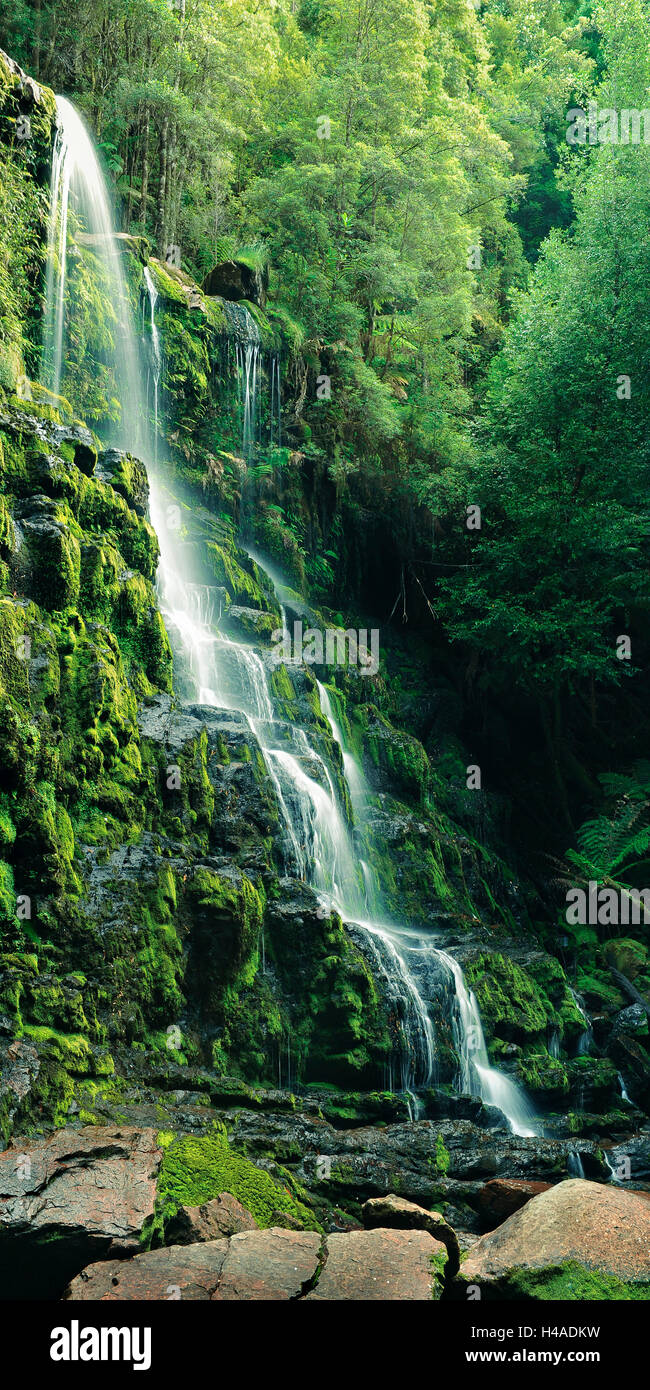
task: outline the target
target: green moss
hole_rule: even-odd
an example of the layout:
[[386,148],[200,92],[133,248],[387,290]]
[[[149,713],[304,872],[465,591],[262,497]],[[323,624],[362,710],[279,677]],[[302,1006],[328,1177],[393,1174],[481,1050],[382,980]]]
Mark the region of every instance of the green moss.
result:
[[[293,715],[295,719],[296,694],[287,667],[281,663],[273,667],[270,678],[270,684],[272,693],[281,704],[285,710],[293,708]],[[288,718],[293,717],[289,711]]]
[[195,1206],[215,1198],[222,1192],[229,1192],[250,1211],[261,1228],[270,1227],[275,1212],[282,1212],[299,1219],[303,1227],[319,1230],[315,1217],[288,1189],[231,1147],[225,1128],[217,1127],[212,1133],[203,1137],[186,1136],[165,1144],[158,1186],[158,1219],[162,1222],[182,1205]]
[[28,706],[30,702],[29,665],[25,657],[25,638],[29,636],[30,620],[34,613],[33,608],[18,605],[11,598],[3,597],[0,601],[0,690],[21,703]]
[[430,769],[427,755],[421,743],[410,735],[394,729],[387,719],[373,706],[367,706],[365,713],[363,739],[364,768],[371,784],[382,788],[382,782],[398,793],[425,803],[428,794],[430,777]]
[[436,1137],[435,1158],[435,1164],[438,1172],[445,1176],[448,1172],[451,1160],[450,1155],[445,1146],[443,1136],[439,1133]]
[[209,541],[205,547],[206,561],[215,584],[225,587],[230,602],[238,606],[253,608],[272,613],[279,623],[280,616],[278,607],[268,580],[259,567],[242,554],[241,561],[233,547]]
[[569,1077],[566,1068],[560,1060],[550,1056],[547,1050],[541,1049],[519,1058],[517,1065],[518,1078],[528,1090],[558,1099],[569,1091]]
[[26,1025],[25,1032],[46,1054],[63,1063],[67,1071],[79,1074],[85,1074],[92,1069],[92,1055],[88,1038],[80,1034],[64,1034],[46,1026]]
[[548,1266],[539,1269],[512,1271],[503,1280],[501,1286],[501,1296],[508,1299],[527,1299],[545,1301],[650,1301],[650,1281],[635,1283],[624,1282],[616,1276],[599,1271],[589,1270],[576,1261],[568,1261],[558,1265]]
[[466,978],[476,994],[487,1036],[509,1041],[525,1041],[546,1031],[554,1016],[536,983],[522,967],[503,955],[495,953],[482,955],[469,963],[466,969]]

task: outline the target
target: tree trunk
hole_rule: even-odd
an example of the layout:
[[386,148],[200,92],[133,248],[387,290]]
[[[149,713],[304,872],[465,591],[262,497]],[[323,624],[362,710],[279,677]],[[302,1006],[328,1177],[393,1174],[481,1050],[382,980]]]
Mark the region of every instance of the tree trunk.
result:
[[142,153],[141,158],[142,173],[141,178],[140,205],[140,222],[144,231],[146,225],[146,221],[149,175],[149,132],[150,126],[149,109],[148,104],[145,108],[141,144]]
[[168,155],[169,121],[167,116],[164,117],[160,141],[159,172],[158,201],[156,229],[156,241],[159,254],[164,260],[166,249],[166,222],[165,218],[166,210],[166,192],[168,165]]

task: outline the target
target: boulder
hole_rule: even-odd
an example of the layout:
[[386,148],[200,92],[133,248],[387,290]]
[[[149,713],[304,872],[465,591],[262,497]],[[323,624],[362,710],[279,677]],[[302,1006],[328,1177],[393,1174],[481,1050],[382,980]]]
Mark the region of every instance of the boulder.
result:
[[92,1264],[72,1280],[64,1295],[65,1300],[76,1301],[209,1301],[217,1286],[228,1249],[227,1239],[188,1245],[172,1246],[137,1255],[128,1261],[108,1260]]
[[316,1232],[296,1232],[273,1227],[264,1231],[246,1232],[232,1237],[216,1290],[212,1295],[212,1301],[285,1301],[299,1299],[316,1276],[319,1261],[320,1237]]
[[447,1275],[453,1275],[458,1271],[460,1259],[459,1243],[455,1232],[440,1213],[430,1210],[393,1194],[384,1197],[370,1198],[362,1207],[363,1222],[366,1229],[383,1228],[394,1228],[406,1230],[417,1229],[426,1230],[438,1241],[446,1246],[448,1259]]
[[265,307],[268,277],[266,272],[253,269],[241,261],[229,260],[216,265],[207,275],[202,286],[204,292],[209,296],[218,296],[235,301],[246,300],[256,303],[261,307]]
[[181,1206],[174,1216],[167,1221],[165,1228],[165,1240],[171,1245],[190,1245],[195,1243],[212,1241],[245,1231],[257,1229],[257,1223],[251,1213],[230,1193],[224,1192],[213,1199],[197,1207]]
[[446,1248],[425,1230],[376,1229],[329,1235],[327,1239],[327,1257],[315,1287],[307,1294],[305,1301],[428,1301],[441,1298],[442,1276],[447,1256]]
[[486,1182],[478,1194],[478,1207],[488,1226],[493,1226],[501,1223],[527,1203],[532,1198],[549,1189],[552,1185],[548,1182],[517,1179],[497,1179]]
[[57,1297],[71,1277],[86,1264],[112,1252],[133,1253],[147,1218],[153,1215],[156,1181],[161,1158],[154,1129],[137,1130],[125,1127],[86,1126],[83,1130],[62,1129],[44,1139],[16,1139],[0,1157],[0,1298],[37,1299]]
[[631,1101],[647,1112],[650,1107],[650,1055],[647,1044],[648,1040],[647,1027],[648,1020],[646,1006],[638,1002],[628,1006],[616,1014],[606,1046],[606,1053],[618,1070],[624,1074],[627,1088]]
[[149,490],[146,470],[142,462],[130,454],[112,447],[98,454],[95,469],[95,476],[99,481],[109,484],[127,503],[139,516],[144,517],[147,513],[149,497]]
[[264,1230],[249,1230],[224,1239],[171,1247],[139,1254],[127,1261],[107,1260],[89,1266],[71,1281],[64,1298],[71,1301],[193,1300],[198,1301],[365,1301],[428,1300],[440,1298],[447,1250],[427,1232],[380,1229],[329,1235],[322,1249],[322,1239],[316,1232],[287,1230],[274,1227]]
[[275,614],[248,607],[232,605],[222,619],[222,627],[232,631],[237,638],[247,640],[254,640],[265,643],[270,641],[274,632],[280,631]]
[[187,1245],[177,1245],[137,1255],[127,1262],[105,1261],[90,1266],[72,1281],[64,1297],[72,1301],[116,1300],[120,1301],[143,1300],[287,1301],[301,1297],[304,1288],[310,1284],[318,1269],[320,1238],[315,1232],[296,1232],[271,1227],[263,1231],[242,1232],[230,1238]]
[[591,1299],[626,1298],[628,1286],[647,1284],[650,1293],[650,1202],[635,1194],[580,1179],[568,1179],[532,1198],[502,1225],[475,1243],[457,1281],[464,1293],[468,1285],[478,1285],[482,1295],[511,1298]]

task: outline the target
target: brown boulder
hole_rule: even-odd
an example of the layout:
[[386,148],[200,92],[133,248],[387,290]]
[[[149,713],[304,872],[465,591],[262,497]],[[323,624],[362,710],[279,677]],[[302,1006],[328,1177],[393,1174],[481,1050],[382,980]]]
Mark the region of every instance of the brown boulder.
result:
[[172,1246],[140,1254],[127,1261],[103,1261],[89,1266],[73,1279],[64,1295],[67,1301],[180,1301],[209,1301],[217,1286],[228,1248],[227,1239],[187,1246]]
[[460,1259],[459,1243],[455,1232],[440,1213],[429,1210],[394,1194],[390,1194],[384,1197],[370,1198],[362,1207],[363,1224],[366,1229],[383,1228],[396,1228],[405,1230],[418,1229],[426,1230],[438,1241],[446,1246],[448,1258],[447,1275],[453,1275],[458,1271]]
[[165,1224],[165,1240],[168,1245],[191,1245],[198,1242],[212,1241],[245,1231],[257,1229],[257,1223],[251,1213],[229,1193],[223,1193],[198,1207],[182,1206]]
[[276,1228],[270,1228],[264,1231],[246,1232],[232,1237],[217,1288],[212,1295],[212,1301],[286,1301],[300,1298],[317,1273],[321,1240],[316,1232],[297,1232]]
[[463,1286],[475,1284],[486,1290],[507,1292],[521,1272],[556,1268],[566,1262],[575,1262],[586,1270],[614,1276],[625,1282],[650,1281],[650,1204],[635,1194],[580,1179],[569,1179],[532,1198],[502,1225],[477,1241],[462,1267],[459,1279]]
[[134,1248],[147,1218],[153,1215],[156,1181],[161,1158],[154,1129],[89,1126],[81,1130],[63,1129],[41,1140],[16,1139],[0,1157],[0,1234],[3,1256],[0,1275],[0,1297],[12,1299],[57,1297],[72,1275],[90,1261],[117,1249],[125,1254]]
[[320,1237],[314,1232],[291,1232],[272,1228],[262,1231],[246,1231],[227,1239],[168,1247],[140,1254],[127,1262],[103,1261],[87,1268],[71,1282],[64,1298],[73,1301],[113,1300],[226,1301],[286,1301],[299,1298],[316,1274],[318,1267]]
[[440,1298],[446,1249],[427,1232],[379,1229],[330,1235],[324,1243],[316,1232],[272,1229],[242,1232],[226,1239],[174,1246],[140,1254],[127,1261],[104,1261],[89,1266],[72,1281],[64,1296],[71,1301],[191,1300],[208,1301],[343,1301],[428,1300]]
[[494,1178],[485,1183],[478,1194],[478,1208],[487,1225],[493,1226],[501,1223],[522,1207],[532,1198],[549,1189],[553,1185],[547,1182],[505,1178]]
[[439,1298],[442,1290],[442,1271],[447,1257],[446,1248],[424,1230],[379,1229],[328,1235],[326,1260],[316,1286],[308,1293],[305,1301],[428,1301]]

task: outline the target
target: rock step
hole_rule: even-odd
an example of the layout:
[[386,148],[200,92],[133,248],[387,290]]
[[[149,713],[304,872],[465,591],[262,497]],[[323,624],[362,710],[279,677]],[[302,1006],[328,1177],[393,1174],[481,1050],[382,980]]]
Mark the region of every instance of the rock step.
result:
[[311,1231],[289,1231],[274,1226],[264,1231],[248,1230],[224,1239],[182,1246],[172,1246],[134,1256],[131,1260],[107,1260],[89,1266],[73,1279],[64,1296],[68,1301],[147,1301],[172,1300],[225,1301],[355,1301],[436,1300],[441,1298],[447,1253],[445,1247],[424,1230],[377,1229],[321,1236]]

